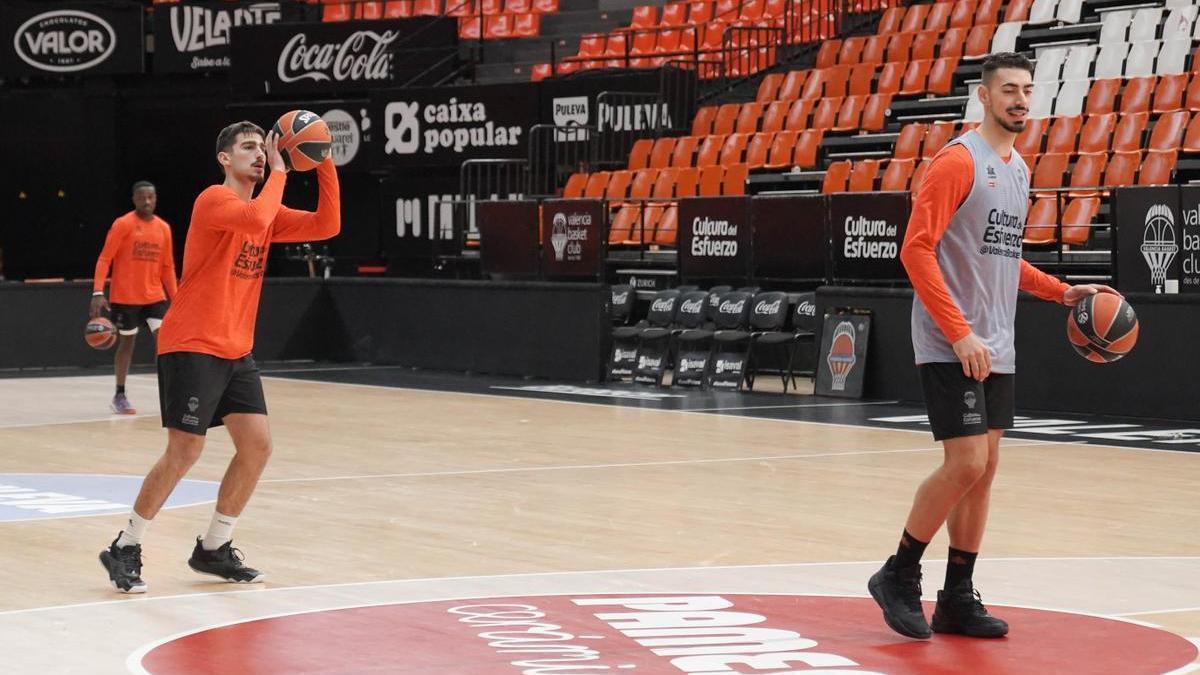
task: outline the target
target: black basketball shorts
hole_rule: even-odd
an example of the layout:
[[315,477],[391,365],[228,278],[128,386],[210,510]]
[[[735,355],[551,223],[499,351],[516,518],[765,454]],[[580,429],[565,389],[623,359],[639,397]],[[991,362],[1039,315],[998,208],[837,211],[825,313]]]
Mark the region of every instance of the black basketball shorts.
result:
[[145,322],[147,326],[152,332],[156,331],[167,311],[168,304],[165,300],[156,303],[145,305],[134,305],[114,303],[110,304],[112,321],[121,335],[135,335],[139,329],[139,324]]
[[158,356],[157,364],[162,426],[204,436],[209,428],[222,425],[224,416],[233,413],[268,414],[259,370],[252,356],[248,354],[240,359],[224,359],[206,354],[190,352],[174,352]]
[[982,383],[964,375],[961,363],[921,363],[918,368],[920,374],[928,416],[935,440],[940,441],[955,438],[985,434],[990,429],[1012,429],[1015,404],[1014,375],[991,373]]

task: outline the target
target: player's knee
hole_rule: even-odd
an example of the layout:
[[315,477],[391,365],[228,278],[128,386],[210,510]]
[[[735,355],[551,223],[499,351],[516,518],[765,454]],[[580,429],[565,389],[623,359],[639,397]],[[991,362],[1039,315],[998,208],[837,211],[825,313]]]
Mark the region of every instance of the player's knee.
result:
[[191,434],[187,434],[180,437],[172,438],[168,445],[167,454],[168,460],[180,467],[189,468],[196,463],[202,454],[205,437]]
[[959,458],[947,467],[951,477],[955,484],[964,489],[968,489],[976,484],[987,472],[988,460],[985,454],[969,453]]
[[264,436],[251,439],[241,444],[236,447],[236,452],[262,458],[263,459],[269,458],[273,450],[273,444],[269,436]]

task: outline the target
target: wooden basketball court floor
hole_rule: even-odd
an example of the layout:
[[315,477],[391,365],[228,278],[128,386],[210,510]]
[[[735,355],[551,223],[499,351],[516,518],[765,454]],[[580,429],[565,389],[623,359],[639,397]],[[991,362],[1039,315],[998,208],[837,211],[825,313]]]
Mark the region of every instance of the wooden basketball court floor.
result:
[[[684,393],[627,386],[579,386],[416,373],[402,368],[314,367],[273,372],[265,381],[276,450],[259,489],[239,522],[233,541],[269,579],[262,585],[232,587],[193,574],[184,563],[211,515],[216,485],[233,450],[223,429],[210,431],[207,452],[189,475],[192,498],[163,511],[151,525],[144,545],[146,596],[114,594],[96,557],[120,529],[139,480],[164,447],[153,375],[131,375],[129,389],[138,417],[108,416],[111,375],[0,379],[0,561],[6,573],[0,596],[0,672],[29,673],[681,673],[1181,673],[1200,669],[1200,432],[1094,419],[1030,419],[1005,441],[976,582],[989,609],[1012,623],[1010,637],[989,642],[937,635],[929,642],[908,641],[887,629],[866,593],[865,581],[893,549],[915,488],[942,454],[912,407],[795,395]],[[947,540],[943,529],[926,554],[924,593],[932,601],[941,585]],[[97,508],[55,509],[109,479],[123,481]]]

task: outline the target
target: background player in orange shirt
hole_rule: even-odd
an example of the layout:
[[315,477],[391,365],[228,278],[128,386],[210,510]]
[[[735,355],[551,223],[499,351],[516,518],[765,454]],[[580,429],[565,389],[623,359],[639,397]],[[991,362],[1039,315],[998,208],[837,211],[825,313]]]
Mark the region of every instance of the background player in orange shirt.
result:
[[[238,583],[262,582],[264,574],[243,564],[240,551],[232,547],[232,532],[271,454],[272,444],[260,374],[251,353],[255,323],[269,246],[273,242],[304,242],[334,237],[340,230],[340,204],[337,172],[329,157],[317,167],[319,198],[317,212],[300,211],[281,206],[287,170],[277,147],[278,138],[247,121],[227,126],[217,138],[217,159],[225,173],[224,183],[204,189],[195,202],[185,246],[182,282],[160,331],[158,345],[158,374],[163,426],[168,428],[168,446],[143,483],[125,529],[99,556],[116,590],[127,593],[146,592],[141,576],[141,537],[177,484],[202,454],[207,428],[224,424],[237,450],[221,482],[215,511],[207,534],[197,539],[188,565],[195,571]],[[255,186],[262,181],[269,163],[271,172],[258,196],[252,199]]]
[[[171,229],[169,225],[155,214],[157,200],[155,186],[148,181],[138,181],[132,188],[133,210],[116,219],[111,226],[96,264],[90,314],[92,318],[109,311],[119,333],[115,362],[116,391],[110,405],[113,412],[120,414],[137,414],[126,397],[125,384],[140,323],[145,323],[153,336],[157,332],[167,309],[167,300],[175,296],[177,289]],[[112,267],[112,280],[110,289],[111,307],[104,294],[104,285]]]

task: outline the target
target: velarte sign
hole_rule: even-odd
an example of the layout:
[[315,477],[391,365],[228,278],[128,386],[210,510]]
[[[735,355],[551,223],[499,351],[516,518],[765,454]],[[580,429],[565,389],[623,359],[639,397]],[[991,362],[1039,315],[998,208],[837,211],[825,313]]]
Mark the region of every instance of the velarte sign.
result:
[[155,38],[154,71],[159,72],[202,72],[229,69],[231,60],[229,46],[233,29],[242,26],[268,25],[285,21],[297,21],[303,19],[301,6],[294,4],[283,5],[278,2],[252,2],[223,0],[218,2],[191,2],[159,5],[155,8],[153,23]]

